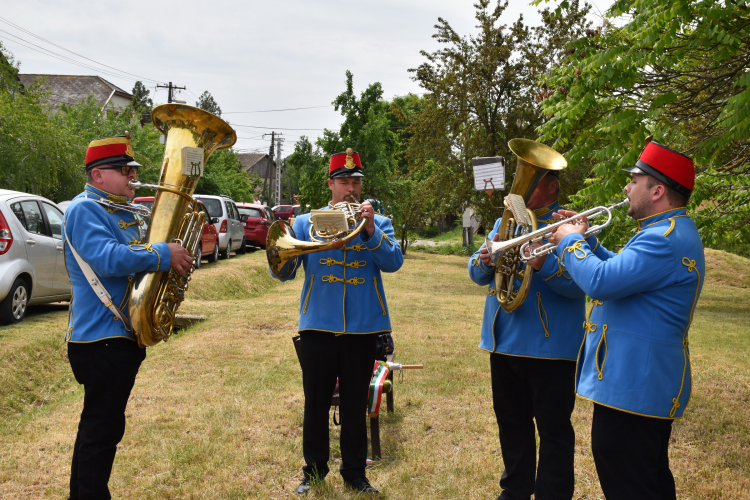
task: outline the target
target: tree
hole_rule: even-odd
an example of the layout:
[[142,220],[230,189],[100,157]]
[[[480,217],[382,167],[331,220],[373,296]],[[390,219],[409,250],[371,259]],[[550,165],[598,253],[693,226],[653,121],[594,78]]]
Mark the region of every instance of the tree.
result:
[[132,91],[132,104],[136,112],[150,111],[153,107],[153,101],[149,96],[150,92],[143,84],[141,81],[136,81]]
[[0,91],[7,91],[14,92],[22,90],[23,87],[18,78],[19,68],[12,55],[6,51],[2,43],[0,41]]
[[302,136],[295,144],[294,152],[286,158],[287,172],[287,178],[293,178],[298,187],[298,193],[289,194],[300,194],[299,203],[305,208],[308,204],[312,208],[317,208],[326,205],[330,198],[330,191],[327,186],[326,180],[328,176],[328,166],[322,153],[317,146],[314,151],[313,145],[306,136]]
[[[607,13],[607,18],[626,17],[630,20],[619,28],[607,21],[597,30],[591,30],[570,44],[566,61],[542,79],[549,93],[541,106],[550,119],[539,128],[543,138],[562,148],[571,148],[567,158],[572,165],[591,160],[593,168],[589,186],[581,191],[577,200],[580,206],[591,206],[623,197],[622,190],[628,177],[620,169],[634,164],[647,137],[693,157],[697,168],[696,186],[689,205],[706,245],[711,245],[728,238],[745,239],[750,235],[750,87],[750,6],[747,0],[617,0]],[[624,215],[620,215],[609,241],[620,241],[627,237]],[[568,5],[563,1],[557,9],[564,11]]]
[[[553,15],[547,10],[542,12],[543,26],[531,29],[525,25],[521,15],[512,25],[500,24],[508,3],[499,1],[493,9],[489,8],[490,0],[480,0],[475,6],[479,32],[476,36],[461,37],[444,18],[439,18],[434,37],[445,47],[433,52],[420,52],[428,60],[413,70],[414,78],[426,92],[421,112],[412,116],[406,131],[411,135],[406,155],[412,170],[428,170],[430,175],[423,175],[426,190],[432,197],[435,214],[460,214],[467,206],[474,205],[482,220],[494,220],[498,214],[484,193],[475,191],[471,158],[489,156],[513,157],[507,146],[509,140],[516,137],[536,138],[536,127],[542,123],[543,117],[534,97],[540,91],[535,87],[534,75],[553,65],[564,49],[567,41],[576,39],[586,26],[586,15],[590,6],[580,7],[577,1],[572,2],[565,15]],[[515,161],[507,161],[507,186],[512,183]],[[492,203],[499,204],[499,197],[494,195]]]
[[141,126],[144,126],[147,121],[150,120],[150,114],[153,107],[153,100],[149,97],[150,92],[143,84],[141,81],[136,81],[132,91],[132,98],[131,103],[136,113],[140,118]]
[[227,195],[237,202],[252,202],[254,198],[254,189],[260,182],[260,178],[255,174],[249,174],[241,169],[242,165],[239,160],[238,154],[232,149],[217,150],[212,154],[205,166],[203,177],[199,181],[195,189],[195,194]]
[[196,106],[217,116],[221,116],[221,109],[216,102],[212,96],[208,91],[204,91],[201,95],[196,103]]

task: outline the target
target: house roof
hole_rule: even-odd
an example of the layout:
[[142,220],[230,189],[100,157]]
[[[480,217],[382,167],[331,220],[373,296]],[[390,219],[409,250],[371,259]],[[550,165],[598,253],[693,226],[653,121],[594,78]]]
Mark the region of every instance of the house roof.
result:
[[268,154],[241,153],[238,156],[240,162],[243,166],[243,170],[248,171],[254,166],[261,160],[265,157],[268,157]]
[[32,85],[37,79],[46,78],[46,86],[51,92],[49,99],[52,104],[56,105],[64,103],[74,105],[86,99],[89,95],[93,95],[97,103],[103,107],[110,101],[112,96],[116,95],[131,100],[133,95],[98,76],[58,75],[28,74],[18,74],[19,78],[25,87]]

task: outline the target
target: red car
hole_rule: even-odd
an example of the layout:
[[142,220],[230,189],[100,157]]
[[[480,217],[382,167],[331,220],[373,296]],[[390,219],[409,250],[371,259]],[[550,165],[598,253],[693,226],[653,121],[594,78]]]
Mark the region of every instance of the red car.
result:
[[[219,257],[218,232],[215,227],[206,207],[201,201],[198,201],[199,206],[206,216],[206,222],[203,228],[201,238],[201,244],[198,248],[198,254],[196,260],[196,269],[201,268],[201,259],[206,258],[209,263],[217,261]],[[154,197],[138,197],[133,199],[133,204],[143,205],[151,210],[153,209]]]
[[245,230],[245,239],[246,243],[265,249],[268,230],[273,223],[275,219],[273,212],[267,206],[251,203],[236,203],[241,218],[245,223],[244,232]]
[[272,210],[276,219],[289,221],[291,218],[295,217],[299,214],[300,210],[300,205],[277,205],[272,208]]

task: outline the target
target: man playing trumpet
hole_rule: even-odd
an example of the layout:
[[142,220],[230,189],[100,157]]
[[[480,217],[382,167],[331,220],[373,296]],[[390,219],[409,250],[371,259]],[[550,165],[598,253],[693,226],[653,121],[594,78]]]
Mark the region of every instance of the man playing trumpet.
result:
[[[574,456],[575,434],[570,420],[575,401],[575,361],[583,336],[581,326],[585,317],[585,296],[554,256],[543,256],[528,262],[535,270],[528,297],[519,307],[511,312],[501,310],[496,294],[491,257],[484,244],[470,259],[468,267],[471,279],[479,285],[489,286],[485,305],[480,347],[490,352],[490,361],[493,404],[499,429],[500,442],[505,469],[500,480],[501,494],[497,500],[528,500],[533,493],[536,499],[571,499],[574,491]],[[526,204],[536,215],[540,228],[554,221],[553,216],[561,208],[558,201],[559,181],[555,171],[550,171],[541,180]],[[501,219],[497,219],[489,238],[498,242]],[[538,468],[536,460],[535,422],[540,438]],[[595,245],[596,239],[591,237],[591,245]]]
[[[323,480],[329,471],[329,412],[337,378],[339,382],[341,433],[340,439],[342,463],[340,470],[346,487],[359,492],[378,493],[367,481],[365,473],[367,453],[366,405],[369,385],[375,360],[376,334],[391,332],[391,326],[381,272],[395,272],[403,265],[403,257],[389,218],[375,214],[370,202],[363,202],[359,207],[359,213],[366,223],[362,232],[341,248],[300,255],[296,262],[296,268],[284,269],[282,280],[293,279],[299,266],[304,266],[304,281],[300,301],[299,327],[305,401],[303,431],[304,477],[295,492],[306,495],[312,484]],[[332,193],[332,200],[325,209],[331,209],[340,202],[357,203],[361,194],[363,173],[359,155],[350,149],[346,152],[333,155],[330,160],[328,185]],[[295,218],[293,230],[298,239],[310,241],[311,215],[306,213]]]
[[[638,230],[618,255],[602,247],[594,248],[582,238],[588,224],[562,224],[550,238],[572,278],[593,300],[594,307],[585,325],[585,341],[578,356],[576,383],[578,396],[594,402],[591,443],[600,484],[607,499],[676,499],[675,482],[669,467],[668,450],[673,419],[681,418],[690,397],[691,377],[688,342],[688,331],[703,283],[705,269],[703,246],[695,225],[686,213],[686,205],[694,185],[694,165],[690,158],[654,142],[648,142],[634,167],[624,170],[631,173],[631,181],[624,189],[630,201],[628,214],[638,222]],[[558,218],[573,216],[576,212],[560,211]]]

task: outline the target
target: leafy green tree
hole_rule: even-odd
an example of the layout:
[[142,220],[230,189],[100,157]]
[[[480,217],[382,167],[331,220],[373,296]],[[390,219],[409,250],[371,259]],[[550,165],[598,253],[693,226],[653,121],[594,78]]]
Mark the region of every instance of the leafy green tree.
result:
[[303,208],[308,205],[314,209],[324,206],[330,199],[330,191],[327,186],[326,180],[328,176],[328,165],[319,147],[315,147],[305,135],[295,145],[294,151],[286,160],[288,177],[294,177],[298,186],[299,202]]
[[153,107],[153,101],[149,96],[150,92],[141,81],[136,81],[132,91],[132,104],[136,112],[150,111]]
[[[143,167],[139,172],[139,180],[148,183],[158,182],[165,147],[159,141],[160,134],[151,124],[141,127],[139,123],[140,114],[133,108],[132,103],[119,113],[101,113],[100,107],[93,97],[74,105],[60,105],[57,112],[51,117],[57,129],[67,133],[69,142],[75,148],[74,163],[81,176],[74,191],[74,195],[81,191],[85,182],[84,169],[85,153],[90,141],[99,138],[125,134],[125,130],[130,132],[135,158]],[[154,191],[143,189],[138,191],[139,196],[152,196]]]
[[83,175],[76,167],[76,146],[70,142],[67,132],[58,128],[50,116],[47,101],[49,93],[38,83],[24,90],[17,78],[17,68],[12,55],[0,45],[0,121],[0,184],[3,188],[42,195],[58,202],[72,196]]
[[[570,43],[566,60],[541,79],[548,93],[542,105],[544,113],[552,117],[539,128],[543,139],[554,143],[556,148],[569,148],[568,161],[574,166],[589,162],[594,166],[589,183],[576,200],[582,208],[623,198],[622,188],[628,181],[621,168],[634,165],[647,137],[694,157],[698,176],[690,205],[704,241],[709,245],[732,239],[746,241],[750,233],[750,54],[750,5],[747,0],[617,0],[606,14],[608,18],[629,19],[621,28],[609,22]],[[622,241],[633,224],[621,214],[610,235],[609,241]],[[557,10],[564,12],[570,5],[562,1]]]
[[[547,70],[560,57],[568,41],[576,39],[587,25],[586,16],[590,6],[580,7],[577,1],[571,3],[565,15],[553,15],[548,9],[542,12],[543,27],[531,28],[525,25],[521,16],[512,24],[503,24],[503,15],[509,3],[498,1],[494,8],[490,8],[490,0],[481,0],[475,4],[478,34],[468,36],[460,36],[445,19],[439,17],[434,38],[444,46],[435,52],[420,52],[428,60],[412,71],[415,79],[426,92],[420,113],[412,115],[406,130],[410,137],[406,157],[413,170],[429,170],[429,175],[424,175],[426,192],[432,197],[435,214],[460,214],[467,206],[474,205],[481,219],[493,221],[499,213],[491,207],[486,194],[474,190],[471,158],[487,156],[503,156],[510,160],[514,158],[506,145],[511,138],[536,138],[536,128],[544,119],[535,97],[539,93],[534,75]],[[512,182],[516,161],[508,161],[506,175],[507,190]],[[499,206],[500,196],[494,195],[492,203]]]
[[0,43],[0,91],[19,91],[23,88],[18,78],[18,65],[15,61],[11,53],[6,51],[1,41]]
[[255,174],[249,174],[241,170],[241,164],[237,153],[233,149],[217,150],[211,156],[205,166],[203,176],[196,187],[195,193],[216,195],[225,194],[229,196],[236,202],[252,202],[254,198],[254,189],[260,182],[260,178]]
[[142,127],[150,120],[150,114],[153,107],[153,100],[149,97],[150,92],[141,81],[136,81],[132,91],[132,106],[135,110],[136,114],[140,116],[140,121]]
[[333,100],[334,108],[345,117],[338,134],[324,135],[318,142],[326,156],[345,151],[346,147],[351,147],[359,153],[363,166],[363,197],[377,199],[387,202],[391,196],[390,178],[396,167],[395,159],[397,136],[391,129],[388,115],[389,103],[383,100],[383,89],[379,82],[369,85],[358,99],[353,90],[353,74],[347,70],[346,75],[346,89]]
[[201,95],[196,103],[196,106],[217,116],[221,116],[221,109],[214,99],[212,95],[208,91],[204,91]]

